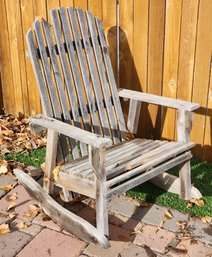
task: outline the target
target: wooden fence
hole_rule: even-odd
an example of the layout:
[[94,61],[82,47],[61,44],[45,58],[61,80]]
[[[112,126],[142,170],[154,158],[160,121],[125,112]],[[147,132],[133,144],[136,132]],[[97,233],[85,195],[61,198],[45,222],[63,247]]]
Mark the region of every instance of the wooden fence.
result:
[[[201,107],[195,115],[192,139],[197,145],[194,151],[195,156],[204,160],[212,161],[212,75],[211,61],[212,41],[212,0],[83,0],[0,0],[0,9],[1,24],[0,31],[0,67],[1,71],[0,108],[2,104],[6,112],[15,112],[19,111],[29,115],[42,112],[35,80],[31,65],[25,54],[26,48],[25,35],[35,18],[42,17],[49,20],[49,10],[59,6],[73,6],[87,9],[103,20],[110,49],[113,66],[117,81],[120,87],[182,99],[200,103]],[[139,135],[148,137],[172,139],[176,137],[175,129],[176,115],[174,110],[152,106],[148,106],[144,104],[140,118]]]

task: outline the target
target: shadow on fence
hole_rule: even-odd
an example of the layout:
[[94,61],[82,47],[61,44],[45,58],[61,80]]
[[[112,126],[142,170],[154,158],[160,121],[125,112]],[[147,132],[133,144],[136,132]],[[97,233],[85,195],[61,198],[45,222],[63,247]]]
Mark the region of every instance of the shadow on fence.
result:
[[[129,45],[126,33],[121,28],[119,32],[120,34],[121,43],[125,46],[121,48],[125,50],[120,55],[120,71],[119,84],[121,88],[126,88],[139,91],[141,92],[145,92],[146,85],[142,85],[139,78],[134,61]],[[162,132],[164,128],[164,124],[166,119],[167,108],[159,106],[158,107],[154,106],[154,116],[150,111],[146,103],[142,104],[141,111],[139,119],[139,124],[138,131],[136,136],[141,137],[152,139],[160,139],[162,136]],[[209,131],[206,137],[209,137],[210,142],[206,142],[210,144],[202,146],[200,143],[196,145],[193,151],[194,155],[198,158],[202,158],[204,160],[212,160],[212,109],[208,109],[203,107],[198,108],[195,112],[201,115],[205,116],[206,119],[210,118]],[[116,27],[111,27],[108,32],[107,40],[109,45],[110,53],[116,52],[116,44],[113,43],[117,35],[113,32],[116,31]],[[133,73],[133,80],[130,85],[127,85],[127,79],[124,79],[128,76],[127,72],[122,72],[127,66],[126,61],[133,65],[131,66],[129,71]],[[129,102],[122,101],[122,105],[124,113],[125,119],[127,119],[129,104]],[[169,140],[171,138],[163,137],[164,140]],[[169,123],[175,122],[176,121],[170,120]],[[127,59],[123,56],[127,56]],[[116,80],[118,76],[115,76]]]

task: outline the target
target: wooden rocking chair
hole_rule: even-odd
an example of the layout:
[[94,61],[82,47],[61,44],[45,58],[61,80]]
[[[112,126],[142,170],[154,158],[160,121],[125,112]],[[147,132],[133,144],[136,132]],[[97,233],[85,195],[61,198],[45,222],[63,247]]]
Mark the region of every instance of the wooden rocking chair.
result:
[[[189,200],[191,192],[190,167],[190,160],[192,156],[190,150],[195,144],[189,141],[189,136],[192,124],[193,111],[199,108],[199,104],[122,89],[117,90],[103,28],[101,21],[90,13],[81,9],[67,8],[50,10],[52,27],[44,19],[35,21],[27,34],[28,53],[32,63],[39,89],[44,115],[40,115],[30,118],[31,124],[42,126],[48,129],[45,172],[43,182],[44,190],[28,175],[19,170],[14,171],[19,180],[38,201],[46,213],[68,231],[83,239],[100,245],[108,248],[108,219],[107,200],[115,195],[126,191],[165,172],[176,165],[180,165],[181,197]],[[125,141],[125,134],[129,132],[136,134],[141,102],[160,105],[178,109],[178,142],[141,139],[137,138]],[[83,219],[65,209],[53,200],[51,196],[54,184],[62,188],[64,201],[70,201],[71,191],[96,199],[96,228]],[[126,127],[119,97],[130,98],[128,122]],[[52,172],[58,160],[65,159],[65,164],[60,168],[57,179],[55,181]]]

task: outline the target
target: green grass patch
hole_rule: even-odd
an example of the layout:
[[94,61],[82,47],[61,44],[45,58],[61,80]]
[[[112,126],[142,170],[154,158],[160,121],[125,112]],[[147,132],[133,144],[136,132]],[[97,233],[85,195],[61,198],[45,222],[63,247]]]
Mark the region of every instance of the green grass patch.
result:
[[[203,196],[205,203],[204,207],[195,206],[189,210],[186,206],[187,201],[181,200],[178,195],[171,193],[165,191],[157,187],[151,183],[147,182],[127,192],[127,195],[132,197],[137,198],[143,199],[149,202],[157,203],[157,204],[171,208],[177,209],[177,210],[189,213],[194,216],[200,217],[205,216],[212,216],[212,164],[193,159],[191,164],[192,172],[192,181],[193,185],[199,189]],[[38,168],[44,162],[45,158],[45,148],[41,148],[35,150],[31,152],[24,152],[13,154],[8,154],[0,157],[1,159],[10,160],[15,160],[19,162],[23,163],[27,165],[32,165]],[[174,175],[178,176],[178,168],[173,168],[168,172]]]
[[14,160],[18,162],[23,163],[27,165],[31,165],[39,168],[41,164],[45,161],[45,155],[46,151],[45,148],[40,148],[33,151],[24,151],[19,153],[15,153],[7,154],[3,156],[0,156],[0,159],[3,159],[8,161],[10,160]]
[[[191,163],[192,175],[192,181],[193,185],[199,189],[203,196],[204,202],[205,200],[205,205],[201,207],[196,205],[193,208],[189,209],[186,206],[187,201],[180,199],[178,195],[171,193],[165,191],[157,187],[151,183],[147,182],[127,192],[127,195],[136,198],[147,200],[145,201],[156,203],[163,206],[169,207],[185,212],[189,213],[193,216],[201,217],[204,216],[212,216],[212,164],[193,159]],[[174,168],[169,171],[169,173],[178,176],[178,168]]]

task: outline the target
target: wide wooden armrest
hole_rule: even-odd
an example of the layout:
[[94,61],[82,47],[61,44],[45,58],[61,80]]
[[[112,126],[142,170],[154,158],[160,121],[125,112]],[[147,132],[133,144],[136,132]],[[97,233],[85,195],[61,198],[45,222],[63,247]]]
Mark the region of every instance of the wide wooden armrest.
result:
[[43,115],[36,115],[38,116],[30,117],[30,123],[34,124],[39,125],[48,129],[51,129],[57,132],[72,138],[86,144],[88,144],[94,147],[99,148],[108,146],[112,145],[112,140],[110,139],[101,137],[101,136],[91,132],[89,132],[80,128],[74,126],[57,120],[53,118]]
[[170,98],[162,96],[152,95],[153,94],[144,93],[136,91],[125,89],[120,88],[119,91],[119,96],[121,97],[130,99],[144,102],[163,106],[181,110],[189,111],[193,111],[199,108],[201,106],[197,103],[193,103],[186,101]]

